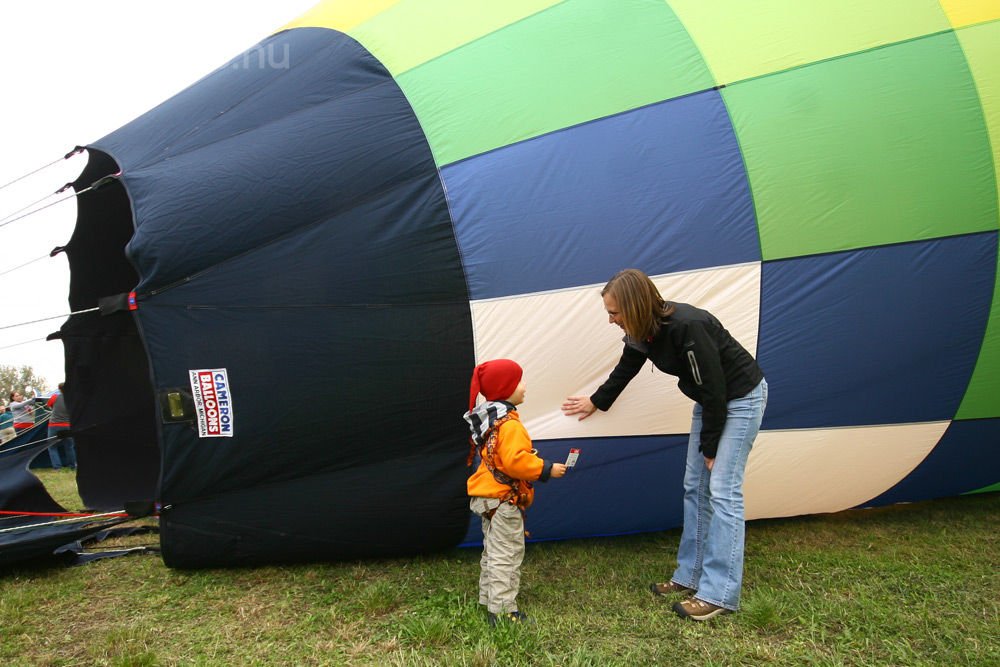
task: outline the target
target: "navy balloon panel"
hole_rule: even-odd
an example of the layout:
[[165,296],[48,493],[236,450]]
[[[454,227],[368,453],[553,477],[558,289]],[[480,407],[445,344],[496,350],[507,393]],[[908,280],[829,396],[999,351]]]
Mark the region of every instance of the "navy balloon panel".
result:
[[[556,462],[565,462],[570,448],[581,448],[579,463],[562,478],[535,484],[536,494],[535,503],[526,513],[526,523],[534,541],[585,535],[591,536],[614,535],[661,530],[682,524],[683,481],[688,439],[686,435],[653,436],[540,441],[535,443],[541,458]],[[481,521],[473,519],[465,539],[466,544],[482,543]]]
[[47,426],[40,424],[31,428],[22,430],[16,437],[5,442],[0,447],[0,510],[13,511],[29,508],[34,512],[65,512],[66,510],[53,499],[37,476],[28,471],[36,458],[44,458],[48,464]]
[[[139,292],[164,286],[238,254],[402,188],[411,180],[437,171],[422,131],[401,91],[386,70],[352,39],[328,29],[286,32],[267,41],[269,50],[287,46],[295,67],[225,67],[99,143],[126,167],[124,179],[132,200],[137,228],[127,250],[141,277]],[[450,220],[442,200],[441,219],[450,229]],[[145,167],[127,167],[145,160],[151,162]],[[145,154],[155,148],[155,161]]]
[[[228,140],[135,172],[127,179],[140,223],[128,251],[143,278],[137,291],[160,288],[224,260],[310,226],[394,191],[402,200],[413,179],[434,173],[434,166],[418,125],[394,82],[388,81],[357,94],[256,129],[251,141]],[[446,208],[441,205],[441,221],[447,221]],[[231,193],[232,197],[217,197],[219,191]],[[329,150],[329,142],[336,142],[337,150]]]
[[320,219],[297,227],[273,239],[230,257],[224,256],[200,272],[197,279],[158,294],[158,304],[265,307],[270,306],[342,306],[398,304],[410,308],[423,303],[450,303],[468,312],[465,281],[438,176],[433,170],[412,177],[341,211],[332,211]]
[[429,458],[420,451],[382,460],[374,457],[355,465],[316,469],[311,475],[275,478],[265,485],[236,488],[224,494],[211,494],[197,502],[181,503],[165,511],[161,522],[163,559],[170,567],[203,567],[403,555],[451,547],[460,541],[468,521],[468,501],[464,495],[466,471],[464,462],[467,450],[456,448],[444,455]]
[[761,325],[757,357],[770,383],[770,397],[763,428],[773,429],[920,422],[951,419],[957,410],[976,362],[991,303],[996,259],[997,234],[986,233],[765,263],[762,268]]
[[[464,529],[464,458],[467,436],[460,414],[467,401],[469,372],[475,361],[469,297],[441,181],[422,130],[402,92],[385,70],[351,39],[332,31],[310,31],[301,42],[292,40],[292,58],[303,58],[292,73],[226,67],[154,112],[158,119],[140,119],[105,142],[112,152],[172,155],[124,173],[138,227],[127,249],[141,277],[135,316],[148,352],[154,392],[189,390],[189,370],[225,367],[229,378],[235,432],[233,438],[200,438],[192,423],[166,423],[160,428],[163,463],[160,499],[170,507],[161,518],[171,564],[206,564],[227,557],[210,551],[223,545],[205,537],[215,532],[261,538],[252,548],[236,537],[229,563],[345,557],[378,543],[385,525],[419,504],[423,534],[366,552],[392,554],[455,543]],[[188,124],[177,141],[150,148],[141,140],[146,121],[170,124],[171,104],[185,105]],[[319,514],[296,519],[317,498],[327,503],[321,520],[352,532],[347,545],[312,537]],[[253,97],[241,97],[245,76],[260,76],[260,91]],[[455,405],[454,410],[426,410],[428,395],[439,405]],[[444,480],[440,488],[427,489],[427,479]],[[381,482],[358,481],[373,470]],[[189,116],[200,108],[204,123]],[[434,517],[452,517],[439,526]]]
[[745,171],[728,115],[717,91],[708,91],[567,129],[465,160],[442,170],[473,299],[480,299],[602,282],[622,268],[641,265],[650,275],[759,260],[760,248]]
[[[468,370],[474,364],[468,309],[449,304],[385,308],[348,307],[284,308],[189,308],[151,303],[140,310],[157,388],[187,387],[189,369],[226,368],[230,384],[235,438],[199,438],[192,424],[164,425],[162,497],[165,503],[199,499],[208,494],[264,485],[285,477],[299,477],[422,453],[429,462],[465,449],[467,435],[459,411],[426,412],[424,398],[433,387],[434,402],[461,407],[468,398]],[[415,494],[420,494],[426,479],[416,468],[409,479]],[[271,497],[275,506],[296,500]]]
[[889,490],[868,502],[865,506],[876,506],[958,495],[1000,482],[1000,418],[952,422],[938,443],[930,453],[911,473]]
[[353,94],[388,77],[382,65],[351,38],[331,30],[307,28],[279,33],[266,39],[246,53],[240,55],[183,91],[97,142],[94,146],[110,153],[125,171],[186,153],[287,117],[301,114],[310,107]]

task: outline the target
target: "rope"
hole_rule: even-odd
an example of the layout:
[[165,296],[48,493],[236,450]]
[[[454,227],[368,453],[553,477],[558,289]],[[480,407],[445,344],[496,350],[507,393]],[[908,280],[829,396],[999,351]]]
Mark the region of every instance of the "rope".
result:
[[[41,512],[13,511],[4,511],[0,510],[0,515],[23,516],[63,517],[88,517],[93,516],[93,513],[77,512],[53,512],[49,513]],[[121,517],[128,516],[127,513],[116,513],[115,516]]]
[[91,514],[79,517],[71,518],[48,522],[9,528],[0,529],[0,533],[5,533],[23,530],[27,530],[69,523],[82,522],[93,519],[106,518],[120,518],[130,516],[126,513],[120,512],[108,512],[110,513]]
[[8,274],[47,258],[51,256],[51,253],[47,253],[47,254],[24,263],[2,272],[0,272],[0,276]]
[[58,163],[63,160],[66,160],[85,151],[84,147],[78,146],[61,158],[53,161],[0,186],[0,191],[20,181],[44,170]]
[[5,221],[0,224],[0,228],[56,205],[63,202],[71,199],[92,189],[93,188],[88,188],[77,193],[55,201],[42,207],[35,209],[17,217]]
[[[67,185],[52,193],[15,211],[0,219],[0,222],[2,222],[45,201],[53,196],[60,194],[72,185],[67,183]],[[43,210],[42,208],[37,210]]]
[[[77,197],[88,192],[98,189],[111,182],[118,179],[122,172],[120,172],[99,179],[86,188],[63,198],[41,207],[34,209],[16,217],[10,218],[10,216],[3,218],[0,222],[0,228],[44,210],[58,204]],[[62,188],[58,193],[66,188]]]
[[4,346],[0,346],[0,350],[8,349],[31,343],[47,341],[47,338],[38,338]]
[[10,325],[0,326],[0,330],[4,330],[52,320],[67,317],[99,311],[99,307],[92,308],[79,311],[75,311],[62,315],[58,315],[20,323]]
[[[0,449],[0,455],[41,444],[45,443],[51,440],[58,440],[57,435],[39,440],[35,440],[31,442],[14,447],[4,449]],[[38,424],[45,423],[45,421],[42,421]]]

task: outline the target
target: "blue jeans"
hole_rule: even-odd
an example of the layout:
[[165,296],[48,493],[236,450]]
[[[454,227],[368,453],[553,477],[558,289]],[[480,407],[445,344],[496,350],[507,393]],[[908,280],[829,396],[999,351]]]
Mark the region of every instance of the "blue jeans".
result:
[[763,380],[746,395],[728,402],[728,412],[713,468],[710,472],[699,449],[702,424],[702,407],[696,403],[694,408],[685,469],[683,510],[684,522],[678,553],[678,567],[671,578],[676,583],[695,590],[697,599],[734,611],[738,609],[742,583],[745,527],[744,516],[743,482],[746,463],[755,438],[758,433],[767,401],[767,383]]
[[[54,440],[48,450],[51,463],[53,469],[57,470],[64,466],[75,469],[77,465],[75,449],[74,443],[72,438],[63,438],[65,439]],[[47,437],[52,438],[61,431],[68,430],[68,427],[60,426],[49,426],[47,430]]]

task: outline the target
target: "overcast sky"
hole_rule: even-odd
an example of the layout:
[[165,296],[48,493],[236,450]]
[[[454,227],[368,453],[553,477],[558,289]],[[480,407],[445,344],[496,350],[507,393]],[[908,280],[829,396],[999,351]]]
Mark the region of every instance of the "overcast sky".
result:
[[[144,0],[104,0],[95,4],[73,0],[3,1],[0,5],[0,42],[3,46],[0,128],[0,187],[36,168],[59,159],[75,146],[94,142],[179,91],[305,12],[320,0],[173,0],[167,3]],[[69,275],[65,255],[45,257],[54,247],[64,245],[71,236],[77,210],[73,199],[27,218],[4,224],[9,214],[75,180],[86,163],[86,154],[69,159],[13,186],[0,189],[0,327],[67,314]],[[48,334],[60,329],[64,316],[32,325],[0,329],[0,365],[32,365],[48,382],[50,388],[63,379],[64,365],[62,343],[43,341]],[[10,272],[15,266],[39,259],[28,266]]]

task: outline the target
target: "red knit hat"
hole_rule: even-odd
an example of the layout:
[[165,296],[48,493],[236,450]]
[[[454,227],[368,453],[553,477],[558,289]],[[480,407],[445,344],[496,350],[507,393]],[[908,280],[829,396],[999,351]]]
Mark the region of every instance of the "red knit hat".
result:
[[507,359],[498,359],[484,362],[475,367],[472,376],[470,388],[470,398],[469,411],[475,407],[478,394],[482,393],[487,399],[495,401],[507,399],[515,392],[523,374],[522,368],[514,361]]

